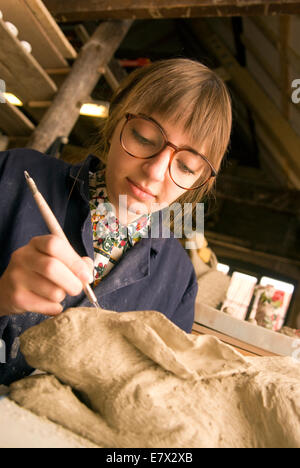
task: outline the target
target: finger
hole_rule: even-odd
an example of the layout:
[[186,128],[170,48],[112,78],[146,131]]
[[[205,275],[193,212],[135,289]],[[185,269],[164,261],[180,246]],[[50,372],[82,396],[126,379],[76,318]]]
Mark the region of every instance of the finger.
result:
[[[14,309],[11,313],[23,313],[25,309],[26,311],[40,314],[53,316],[57,315],[63,311],[63,307],[60,303],[52,302],[28,290],[19,288],[18,292],[14,296],[15,311]],[[26,305],[24,309],[24,304]]]
[[[39,252],[39,254],[31,257],[30,269],[25,268],[23,269],[24,273],[23,280],[28,285],[29,279],[31,283],[33,277],[40,277],[35,285],[32,283],[30,289],[38,293],[40,284],[53,283],[59,288],[63,289],[66,293],[72,296],[80,294],[83,288],[83,283],[66,265],[56,258]],[[26,273],[28,273],[28,281],[25,280]],[[41,282],[43,277],[46,282]]]
[[82,257],[82,259],[87,265],[90,272],[90,276],[89,283],[92,283],[94,280],[94,264],[93,260],[89,257]]
[[73,274],[79,278],[83,284],[89,283],[90,277],[90,271],[86,263],[77,253],[68,242],[54,235],[49,235],[47,236],[42,236],[32,239],[31,243],[37,250],[50,256],[59,259],[65,266],[71,270]]
[[32,272],[31,278],[27,274],[27,278],[24,277],[22,283],[23,287],[27,289],[38,296],[40,296],[45,299],[51,302],[58,303],[62,302],[66,296],[66,291],[51,281],[36,273]]

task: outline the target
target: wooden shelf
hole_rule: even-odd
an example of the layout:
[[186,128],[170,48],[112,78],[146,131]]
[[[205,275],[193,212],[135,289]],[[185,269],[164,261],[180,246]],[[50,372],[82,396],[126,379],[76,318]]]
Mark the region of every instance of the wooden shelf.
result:
[[17,96],[24,103],[30,100],[47,100],[51,99],[58,89],[55,84],[32,55],[26,52],[20,43],[19,39],[13,36],[7,28],[4,21],[0,19],[0,41],[1,45],[0,52],[0,77],[5,81],[7,92],[11,92]]
[[227,344],[232,346],[243,355],[254,356],[276,356],[277,354],[272,353],[239,340],[204,326],[194,322],[192,333],[197,335],[200,334],[208,334],[214,336],[222,341]]
[[2,104],[0,106],[0,128],[6,135],[11,136],[22,136],[22,137],[31,135],[31,134],[35,127],[33,123],[16,107],[8,103]]
[[12,23],[18,28],[19,32],[18,38],[29,42],[32,46],[32,54],[43,68],[54,68],[67,67],[68,65],[66,58],[75,59],[77,55],[76,52],[57,24],[54,19],[41,0],[0,0],[0,9],[3,14],[3,19]]

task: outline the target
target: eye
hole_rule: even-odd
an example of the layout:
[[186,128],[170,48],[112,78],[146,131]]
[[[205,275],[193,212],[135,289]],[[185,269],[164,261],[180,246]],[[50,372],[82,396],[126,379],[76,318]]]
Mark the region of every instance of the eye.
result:
[[180,169],[187,174],[195,175],[195,172],[188,168],[183,162],[179,161],[177,161]]
[[144,137],[134,128],[132,128],[132,134],[135,139],[135,140],[144,145],[148,145],[152,146],[155,144],[152,141]]

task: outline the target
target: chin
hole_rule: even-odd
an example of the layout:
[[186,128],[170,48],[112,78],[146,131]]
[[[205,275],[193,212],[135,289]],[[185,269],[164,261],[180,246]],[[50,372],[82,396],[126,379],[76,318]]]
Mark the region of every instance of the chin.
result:
[[[145,214],[150,214],[151,212],[151,205],[142,202],[131,197],[128,197],[128,203],[127,208],[129,213],[134,214],[140,215]],[[132,205],[132,209],[131,207]]]

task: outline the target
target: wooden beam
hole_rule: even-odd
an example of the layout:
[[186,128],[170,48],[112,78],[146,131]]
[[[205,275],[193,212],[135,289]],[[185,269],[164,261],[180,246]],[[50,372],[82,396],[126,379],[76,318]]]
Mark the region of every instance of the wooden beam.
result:
[[[28,41],[32,47],[32,55],[43,68],[49,67],[63,67],[69,65],[61,53],[53,43],[46,30],[46,25],[41,23],[34,13],[34,9],[32,10],[26,2],[22,0],[10,0],[8,3],[7,0],[0,0],[0,9],[2,12],[4,20],[8,20],[16,26],[19,31],[18,39]],[[43,4],[44,8],[58,29],[60,28],[47,10]],[[32,7],[36,6],[43,2],[39,0],[33,0]]]
[[57,90],[55,83],[50,78],[33,56],[25,51],[17,38],[10,33],[2,19],[0,19],[0,76],[6,83],[7,92],[11,92],[15,94],[24,102],[28,100],[43,100],[51,98]]
[[[260,47],[251,39],[242,34],[240,37],[242,42],[247,49],[247,52],[257,63],[263,70],[265,72],[269,79],[273,81],[275,85],[281,92],[282,100],[283,103],[282,106],[284,110],[284,104],[287,108],[289,105],[289,114],[292,109],[300,114],[300,109],[299,105],[291,101],[291,87],[290,85],[292,80],[290,78],[288,69],[293,61],[292,59],[288,57],[288,49],[285,50],[287,54],[283,59],[285,65],[282,61],[282,65],[284,72],[281,77],[277,75],[265,59]],[[224,76],[222,76],[222,77],[224,81]],[[300,69],[300,65],[298,68]],[[300,70],[299,75],[300,77]]]
[[0,104],[0,128],[6,135],[11,136],[28,136],[33,132],[34,128],[34,124],[16,107],[7,102]]
[[100,78],[99,67],[106,66],[119,46],[131,25],[131,21],[114,21],[110,22],[103,22],[96,30],[89,40],[82,48],[72,68],[72,70],[63,83],[54,99],[52,104],[45,114],[32,136],[27,146],[43,152],[52,144],[56,137],[61,136],[69,136],[74,125],[79,116],[80,105],[91,93]]
[[136,19],[153,18],[157,19],[166,18],[184,18],[208,16],[225,16],[258,15],[287,14],[300,14],[300,2],[295,0],[200,0],[152,0],[63,0],[44,0],[45,4],[56,20],[60,22],[77,21],[84,21],[102,19]]
[[[278,42],[278,37],[274,31],[263,21],[263,17],[252,17],[248,19],[266,36],[266,37],[277,50],[280,45],[279,40]],[[293,65],[299,72],[300,68],[300,56],[288,45],[286,52],[286,59],[288,63]]]
[[[264,60],[264,56],[258,47],[248,38],[247,39],[242,35],[241,37],[244,44],[262,68],[275,83],[278,89],[282,91],[282,100],[287,99],[289,103],[289,112],[295,112],[300,114],[300,109],[299,105],[291,101],[291,85],[290,72],[291,66],[296,75],[300,76],[300,56],[295,53],[294,49],[291,48],[288,40],[285,41],[284,50],[282,50],[282,42],[278,40],[278,35],[267,25],[262,17],[252,17],[247,19],[262,33],[266,36],[266,40],[268,40],[279,53],[281,52],[282,65],[286,70],[282,77],[279,75],[274,77],[274,73]],[[285,26],[285,21],[289,22],[293,18],[282,16],[278,20],[280,29],[284,38],[285,27],[290,28],[288,24]],[[283,81],[285,84],[285,92],[283,89]],[[286,30],[286,35],[291,33]]]
[[[262,51],[259,43],[253,38],[246,37],[244,33],[240,37],[242,44],[246,47],[248,55],[250,52],[250,57],[254,59],[267,75],[269,79],[273,81],[280,91],[282,87],[281,77],[269,64],[266,60],[264,52]],[[286,94],[286,98],[291,96],[290,88]]]
[[[116,59],[112,58],[108,65],[102,68],[101,72],[103,75],[106,81],[109,85],[114,92],[119,86],[121,81],[127,76],[127,72],[122,67]],[[84,25],[80,24],[75,27],[76,34],[84,45],[90,38],[89,34]]]
[[253,112],[255,118],[261,123],[279,151],[284,158],[282,169],[293,188],[300,189],[300,161],[299,157],[300,139],[287,120],[282,115],[277,107],[253,78],[247,70],[240,65],[216,34],[211,29],[205,20],[193,20],[192,25],[192,30],[206,48],[226,69],[231,77],[231,84],[240,96]]
[[46,68],[45,70],[48,75],[66,75],[71,71],[71,67],[64,67],[62,68]]
[[49,39],[60,52],[64,58],[73,59],[77,58],[77,53],[69,41],[65,36],[60,28],[45,6],[43,0],[25,0],[26,5],[31,11],[33,15],[38,21],[41,26]]

